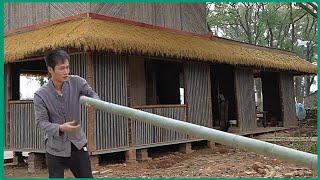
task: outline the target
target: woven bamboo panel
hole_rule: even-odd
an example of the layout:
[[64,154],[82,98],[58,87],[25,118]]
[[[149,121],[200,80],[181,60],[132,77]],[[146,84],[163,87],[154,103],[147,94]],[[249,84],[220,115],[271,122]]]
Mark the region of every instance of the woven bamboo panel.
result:
[[212,113],[211,90],[210,73],[210,69],[209,65],[197,63],[187,63],[184,68],[185,74],[185,81],[186,85],[185,90],[185,96],[188,107],[188,122],[208,127],[212,127]]
[[280,96],[282,104],[281,105],[282,115],[284,126],[285,127],[289,126],[293,126],[297,125],[296,114],[294,98],[294,87],[293,76],[292,74],[283,72],[284,73],[280,73],[280,79],[279,77],[280,87]]
[[9,3],[5,5],[5,29],[8,30],[19,28],[50,20],[54,20],[83,13],[88,13],[88,12],[137,21],[149,24],[155,25],[202,34],[206,34],[208,33],[206,21],[206,14],[205,3],[92,3],[76,2],[68,3],[64,2],[60,3],[52,3]]
[[254,130],[257,127],[256,122],[255,106],[254,89],[254,84],[253,71],[252,69],[244,68],[236,68],[235,71],[235,79],[236,93],[238,112],[238,121],[240,128],[240,132],[250,131]]
[[89,3],[68,3],[62,2],[64,3],[50,3],[50,20],[52,20],[66,17],[78,14],[85,13],[89,12]]

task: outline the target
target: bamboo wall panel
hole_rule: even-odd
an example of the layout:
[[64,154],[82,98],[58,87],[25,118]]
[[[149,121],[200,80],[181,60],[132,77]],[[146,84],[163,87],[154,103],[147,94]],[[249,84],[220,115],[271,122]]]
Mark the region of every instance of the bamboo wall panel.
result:
[[5,148],[8,148],[10,144],[10,124],[9,116],[10,114],[9,109],[8,105],[9,106],[8,102],[11,97],[10,98],[11,94],[10,92],[11,86],[10,87],[11,81],[10,79],[11,75],[11,65],[7,64],[5,64],[4,67],[4,80],[3,78],[4,86],[4,94],[5,100],[4,104],[5,108]]
[[56,3],[51,2],[49,3],[9,3],[5,7],[6,17],[5,22],[5,26],[9,30],[19,28],[37,23],[66,17],[82,13],[88,13],[88,12],[132,20],[139,21],[144,23],[182,30],[189,32],[193,32],[201,34],[207,34],[208,30],[206,22],[206,3],[92,3],[76,2],[68,3],[70,2]]
[[[78,53],[80,54],[76,54],[70,55],[70,65],[69,63],[70,69],[70,74],[77,75],[83,78],[86,78],[87,67],[86,64],[86,54],[84,53]],[[87,129],[88,128],[87,121],[87,116],[88,116],[87,112],[87,108],[83,105],[81,105],[80,108],[80,116],[81,126],[85,133],[88,138]]]
[[74,3],[76,2],[68,3],[65,2],[61,3],[49,3],[50,7],[50,20],[53,20],[70,16],[78,14],[85,13],[89,12],[89,3],[79,2]]
[[[159,144],[166,143],[178,142],[182,140],[187,140],[187,135],[163,128],[155,126],[142,122],[134,120],[132,122],[132,137],[133,137],[132,141],[134,146],[139,147],[143,146],[145,147],[149,145]],[[140,110],[158,115],[175,119],[183,121],[186,121],[186,107],[184,106],[178,105],[175,107],[157,107],[147,108],[149,107],[141,108],[137,108]]]
[[235,71],[235,79],[236,93],[238,112],[238,121],[240,129],[240,132],[252,131],[253,130],[257,127],[256,118],[255,104],[254,89],[254,82],[253,71],[252,69],[244,68],[236,68]]
[[5,25],[5,30],[10,30],[27,26],[46,21],[50,20],[49,19],[49,3],[6,3],[5,6],[5,16],[7,19]]
[[[127,56],[117,55],[105,53],[93,53],[94,67],[94,88],[102,100],[126,106],[128,105],[127,98],[127,69],[126,65],[128,57]],[[96,150],[107,150],[119,148],[127,147],[129,146],[128,133],[128,120],[123,117],[100,111],[96,111]]]
[[9,17],[8,16],[10,12],[10,8],[11,9],[9,4],[7,3],[5,3],[4,6],[4,29],[5,31],[9,30]]
[[284,126],[285,127],[292,126],[296,126],[297,124],[296,114],[294,98],[295,98],[294,93],[294,87],[293,76],[292,74],[283,72],[284,73],[280,73],[280,98],[282,103],[281,104],[282,115]]
[[130,96],[129,98],[130,102],[130,106],[133,106],[146,105],[146,83],[144,63],[144,58],[142,57],[130,57],[129,62],[129,92]]
[[90,3],[90,12],[98,14],[100,14],[115,17],[121,18],[125,18],[127,17],[128,9],[128,3]]
[[181,19],[182,25],[181,29],[184,31],[192,32],[202,34],[206,34],[208,33],[208,29],[206,20],[206,7],[204,3],[181,3],[181,11],[180,9],[181,15]]
[[9,102],[10,110],[10,126],[12,142],[9,148],[13,150],[36,151],[44,151],[44,132],[37,128],[36,127],[36,123],[34,115],[34,106],[32,101],[19,102],[17,103],[13,102]]
[[188,107],[188,122],[208,127],[212,127],[212,110],[211,93],[210,70],[210,66],[205,64],[188,63],[184,65],[185,79],[185,85],[186,83],[185,92],[185,97]]
[[149,24],[155,24],[155,15],[156,17],[155,11],[155,7],[153,3],[128,3],[127,6],[128,6],[128,10],[126,15],[125,18],[146,23]]

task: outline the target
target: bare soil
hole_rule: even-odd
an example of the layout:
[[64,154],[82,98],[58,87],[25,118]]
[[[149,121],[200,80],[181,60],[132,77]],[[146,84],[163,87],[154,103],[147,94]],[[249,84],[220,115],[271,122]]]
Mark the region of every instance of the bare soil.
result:
[[[231,148],[221,145],[217,145],[212,149],[201,146],[194,147],[195,150],[189,154],[184,154],[177,151],[165,151],[153,153],[150,153],[150,160],[134,163],[126,163],[122,161],[102,163],[99,166],[93,167],[93,171],[94,177],[173,177],[271,177],[317,177],[317,174],[310,169],[287,163],[276,159],[237,149]],[[47,169],[41,169],[32,174],[27,173],[27,166],[18,167],[16,166],[5,166],[5,177],[48,177]],[[271,138],[275,136],[281,137],[288,136],[288,137],[297,136],[297,132],[301,136],[307,136],[313,132],[312,136],[314,136],[315,127],[305,127],[302,133],[296,129],[273,133],[264,134],[254,138]],[[280,142],[278,143],[282,145],[296,148],[294,143]],[[65,177],[74,177],[68,169],[65,173]],[[304,148],[299,146],[297,149],[302,148]]]

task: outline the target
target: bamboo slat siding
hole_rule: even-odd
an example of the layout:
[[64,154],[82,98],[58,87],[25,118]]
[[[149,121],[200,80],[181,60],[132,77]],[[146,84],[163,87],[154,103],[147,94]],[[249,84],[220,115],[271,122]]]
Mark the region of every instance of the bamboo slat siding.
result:
[[200,3],[181,3],[181,9],[180,7],[181,17],[181,29],[184,31],[192,32],[202,34],[206,34],[208,33],[208,29],[207,24],[205,18],[206,20],[206,6]]
[[114,17],[122,18],[126,18],[127,16],[128,7],[128,3],[90,3],[90,12],[98,14],[101,14]]
[[[132,122],[132,141],[134,146],[139,147],[143,146],[145,147],[149,145],[156,144],[175,142],[177,142],[183,140],[187,140],[187,135],[185,134],[179,133],[175,131],[169,130],[155,126],[145,123],[134,120]],[[186,121],[186,106],[176,105],[178,106],[172,107],[174,106],[166,107],[150,107],[150,109],[147,105],[144,109],[143,107],[137,109],[141,110],[166,117],[168,117],[179,120],[184,121]]]
[[49,15],[49,3],[6,3],[5,6],[5,14],[7,25],[5,22],[5,30],[10,30],[23,27],[46,21],[48,21],[50,16]]
[[27,101],[23,102],[9,102],[10,110],[10,123],[11,137],[12,141],[9,148],[13,150],[23,150],[30,151],[34,150],[35,151],[44,150],[44,133],[38,128],[36,128],[36,124],[34,114],[34,106],[32,101]]
[[211,94],[210,71],[210,66],[205,64],[188,63],[184,65],[185,77],[185,85],[186,83],[185,92],[185,97],[188,107],[189,107],[188,112],[188,122],[208,127],[212,127],[212,109]]
[[129,67],[129,97],[129,105],[131,106],[146,105],[146,79],[145,74],[146,76],[145,69],[145,62],[143,57],[129,57],[129,63],[128,61]]
[[[70,60],[69,64],[70,68],[70,74],[77,75],[81,77],[86,78],[87,67],[86,64],[86,54],[84,53],[80,53],[78,54],[70,55]],[[85,106],[81,105],[80,108],[80,116],[81,126],[85,133],[88,138],[87,129],[87,110]]]
[[207,34],[208,30],[206,22],[206,7],[205,3],[67,3],[7,3],[5,7],[6,16],[5,21],[6,30],[10,30],[45,21],[58,19],[82,13],[86,13],[90,12],[104,15],[133,20],[155,25],[202,34]]
[[89,12],[89,3],[77,2],[76,4],[75,2],[69,3],[64,2],[62,3],[49,3],[50,13],[50,20],[53,20],[62,18],[78,14],[85,13]]
[[237,100],[238,116],[238,121],[240,129],[240,132],[251,131],[255,129],[257,127],[256,122],[255,106],[254,89],[254,82],[253,71],[252,69],[244,68],[236,68],[235,71],[235,78],[236,96]]
[[[127,106],[127,68],[126,70],[127,57],[120,55],[113,55],[105,53],[93,53],[94,65],[94,88],[102,100],[114,103],[121,105]],[[99,111],[96,111],[96,150],[105,150],[125,147],[129,147],[128,132],[128,120],[122,117]]]
[[293,75],[288,73],[280,73],[280,79],[279,77],[280,87],[280,98],[282,101],[281,107],[284,126],[285,127],[297,125],[296,112],[295,108],[294,95],[294,88]]
[[5,3],[4,6],[4,29],[5,31],[9,30],[9,26],[8,28],[9,24],[9,20],[8,15],[10,11],[10,7],[8,3]]

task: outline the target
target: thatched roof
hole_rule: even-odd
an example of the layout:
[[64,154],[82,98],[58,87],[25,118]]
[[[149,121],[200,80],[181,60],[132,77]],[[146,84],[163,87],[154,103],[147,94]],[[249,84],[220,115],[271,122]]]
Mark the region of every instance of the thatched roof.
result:
[[52,25],[48,27],[42,27],[35,30],[19,33],[12,34],[5,37],[5,63],[19,61],[25,58],[39,54],[51,49],[64,48],[79,48],[83,50],[113,51],[119,53],[129,53],[154,56],[159,56],[191,60],[246,66],[271,69],[293,71],[303,73],[316,73],[318,68],[314,65],[294,55],[278,52],[267,51],[222,41],[217,41],[206,38],[177,33],[153,28],[143,27],[125,23],[95,19],[88,17],[86,18],[76,19]]

